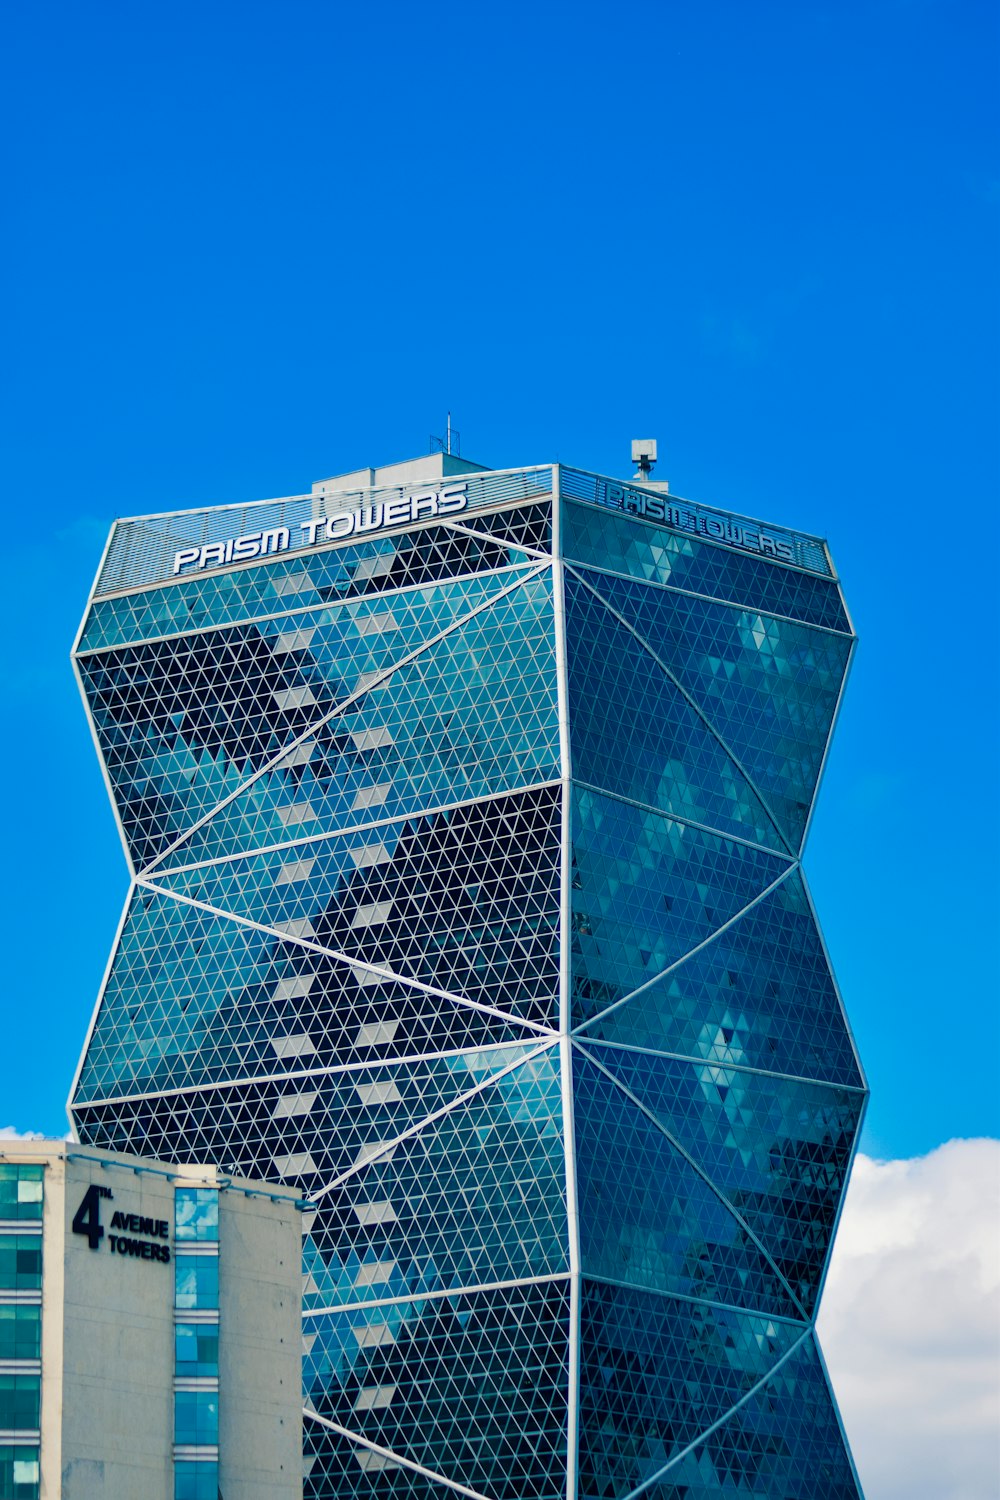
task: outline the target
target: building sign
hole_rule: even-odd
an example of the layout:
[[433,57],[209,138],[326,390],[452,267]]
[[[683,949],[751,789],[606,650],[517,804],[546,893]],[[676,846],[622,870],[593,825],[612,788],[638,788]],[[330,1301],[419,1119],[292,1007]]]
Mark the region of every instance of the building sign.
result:
[[[352,511],[306,520],[299,525],[303,535],[294,544],[296,550],[369,534],[462,511],[467,505],[467,483],[438,490],[423,491],[397,499],[363,505]],[[289,550],[292,546],[290,528],[281,526],[217,542],[181,549],[174,554],[173,574],[248,561]]]
[[663,522],[674,528],[790,563],[797,562],[791,541],[774,536],[754,525],[701,510],[687,503],[677,504],[667,495],[660,496],[641,492],[624,485],[608,482],[605,487],[604,505],[653,521]]
[[[107,1234],[110,1253],[138,1259],[168,1264],[171,1259],[168,1222],[115,1210],[112,1214],[110,1228],[120,1232]],[[72,1233],[87,1236],[90,1250],[99,1250],[106,1231],[101,1223],[101,1200],[114,1200],[111,1188],[95,1185],[88,1187],[72,1221]]]

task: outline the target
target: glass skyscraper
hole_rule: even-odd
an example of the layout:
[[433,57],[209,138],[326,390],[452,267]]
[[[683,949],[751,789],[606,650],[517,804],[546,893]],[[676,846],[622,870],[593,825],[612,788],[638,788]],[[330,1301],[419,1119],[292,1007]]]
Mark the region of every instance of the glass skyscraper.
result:
[[107,1149],[221,1164],[233,1173],[293,1185],[312,1201],[304,1247],[305,1495],[315,1497],[649,1500],[838,1500],[860,1494],[814,1334],[816,1309],[866,1096],[862,1074],[799,863],[854,638],[826,545],[800,534],[563,466],[485,472],[443,457],[317,485],[311,495],[116,523],[74,654],[134,879],[70,1103],[80,1139]]

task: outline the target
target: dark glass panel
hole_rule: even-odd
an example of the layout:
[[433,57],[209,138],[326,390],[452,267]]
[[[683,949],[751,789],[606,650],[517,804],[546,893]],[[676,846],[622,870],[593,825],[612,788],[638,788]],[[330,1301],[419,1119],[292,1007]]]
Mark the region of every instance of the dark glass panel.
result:
[[584,1273],[648,1289],[700,1298],[750,1310],[793,1318],[805,1316],[760,1245],[675,1145],[598,1067],[574,1048],[574,1098],[581,1233],[581,1259]]
[[735,834],[776,849],[785,847],[775,825],[741,770],[682,692],[639,641],[586,586],[569,573],[566,580],[569,700],[573,775],[580,780],[722,832]]
[[[317,1412],[378,1445],[496,1500],[554,1500],[565,1495],[569,1300],[566,1282],[553,1283],[402,1302],[306,1319],[305,1389]],[[370,1470],[353,1458],[339,1471],[325,1466],[328,1489],[313,1470],[306,1494],[349,1498],[368,1492]],[[374,1494],[394,1494],[378,1469]]]
[[623,516],[569,503],[563,506],[563,550],[566,557],[594,567],[661,584],[845,632],[850,630],[837,583],[721,547]]

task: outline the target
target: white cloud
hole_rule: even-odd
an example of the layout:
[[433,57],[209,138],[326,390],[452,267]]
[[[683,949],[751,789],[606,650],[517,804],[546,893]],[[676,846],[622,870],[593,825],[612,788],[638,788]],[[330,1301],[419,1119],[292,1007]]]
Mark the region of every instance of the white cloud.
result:
[[11,1125],[0,1126],[0,1139],[40,1140],[46,1138],[42,1132],[30,1131],[21,1132]]
[[1000,1484],[1000,1140],[952,1140],[922,1158],[882,1162],[860,1155],[856,1161],[819,1317],[819,1334],[867,1500],[997,1500]]

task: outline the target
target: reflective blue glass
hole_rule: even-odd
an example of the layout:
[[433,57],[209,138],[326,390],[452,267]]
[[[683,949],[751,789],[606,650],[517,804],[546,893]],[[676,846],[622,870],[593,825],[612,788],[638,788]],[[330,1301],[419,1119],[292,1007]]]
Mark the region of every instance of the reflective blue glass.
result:
[[722,1194],[753,1232],[800,1303],[809,1312],[815,1307],[863,1105],[862,1093],[788,1078],[779,1082],[771,1075],[595,1045],[588,1055],[609,1071],[688,1152],[693,1162]]
[[175,1307],[179,1309],[218,1309],[219,1289],[219,1264],[217,1256],[191,1256],[180,1252],[175,1257]]
[[800,874],[794,871],[772,891],[680,964],[623,1003],[586,1024],[586,1035],[624,1045],[675,1053],[720,1064],[733,1064],[863,1088],[863,1083],[850,1034]]
[[42,1238],[40,1234],[16,1234],[12,1235],[0,1235],[0,1289],[19,1290],[40,1289],[42,1268]]
[[219,1395],[216,1390],[175,1391],[175,1421],[174,1440],[176,1444],[206,1446],[218,1445],[219,1428]]
[[771,1376],[752,1392],[733,1414],[687,1454],[677,1459],[642,1495],[650,1500],[716,1500],[721,1494],[739,1500],[861,1500],[861,1494],[828,1386],[812,1338],[806,1338]]
[[[548,1018],[557,975],[560,853],[560,812],[558,792],[546,789],[514,799],[473,803],[453,810],[378,828],[377,842],[367,835],[350,836],[157,875],[158,887],[224,912],[300,936],[324,951],[380,966],[396,974],[536,1022]],[[477,881],[458,881],[452,873],[476,864]],[[476,935],[475,944],[455,938],[455,930]]]
[[837,583],[805,573],[622,515],[563,501],[563,549],[568,559],[647,582],[654,582],[708,598],[730,602],[851,634]]
[[[305,1391],[319,1414],[365,1439],[498,1500],[552,1500],[565,1495],[565,1438],[567,1411],[569,1296],[565,1280],[528,1286],[404,1302],[306,1319]],[[354,1498],[373,1477],[380,1493],[385,1471],[369,1468],[354,1450],[348,1463],[322,1462],[312,1467],[305,1489],[306,1495]]]
[[41,1377],[37,1375],[7,1374],[0,1373],[0,1430],[13,1431],[30,1431],[40,1429],[40,1395]]
[[217,1242],[219,1237],[219,1197],[217,1188],[189,1188],[177,1187],[174,1194],[175,1216],[175,1237],[179,1241]]
[[169,857],[170,864],[185,864],[370,823],[407,813],[555,779],[559,773],[558,719],[551,596],[549,578],[536,576],[395,670],[284,755],[198,829]]
[[40,1452],[39,1447],[21,1444],[14,1446],[0,1443],[0,1497],[4,1500],[38,1500],[40,1476]]
[[[193,1140],[206,1160],[223,1161],[238,1175],[269,1179],[293,1158],[301,1157],[294,1174],[312,1189],[349,1169],[368,1146],[394,1136],[466,1094],[495,1072],[526,1055],[526,1046],[451,1053],[441,1057],[386,1066],[308,1071],[315,1061],[312,1054],[289,1054],[287,1062],[297,1061],[296,1078],[256,1080],[211,1091],[190,1091],[180,1106],[175,1096],[157,1097],[79,1109],[90,1139],[110,1150],[145,1151],[164,1159],[177,1158]],[[299,1031],[287,1039],[297,1047],[304,1046],[309,1034]],[[391,1030],[392,1022],[362,1023],[356,1030],[381,1026]],[[276,1039],[281,1046],[287,1035],[283,1032]]]
[[623,1496],[646,1482],[745,1397],[747,1389],[766,1376],[803,1335],[801,1325],[696,1301],[683,1300],[584,1279],[581,1302],[581,1337],[579,1495],[585,1497]]
[[724,744],[676,683],[637,638],[584,583],[567,574],[566,587],[567,630],[576,639],[567,665],[573,773],[579,780],[683,818],[779,850],[787,847],[767,810]]
[[729,607],[583,570],[580,575],[632,625],[711,722],[795,848],[801,842],[852,646],[851,638],[770,617],[751,609]]
[[[559,1051],[550,1048],[500,1076],[412,1135],[403,1138],[318,1198],[318,1208],[310,1229],[312,1287],[305,1306],[363,1302],[568,1272]],[[394,1084],[367,1082],[355,1084],[366,1098],[393,1093]],[[398,1119],[382,1133],[392,1142],[405,1121]],[[474,1072],[467,1082],[474,1087],[478,1081]]]
[[0,1305],[0,1360],[39,1359],[41,1351],[41,1309],[39,1305],[24,1304]]
[[194,1323],[176,1323],[175,1328],[175,1376],[183,1378],[219,1378],[219,1330],[217,1325]]
[[193,1462],[177,1460],[174,1467],[174,1500],[218,1500],[219,1468],[218,1463],[205,1461]]
[[612,1279],[636,1287],[679,1294],[787,1318],[805,1318],[805,1313],[771,1256],[721,1192],[693,1164],[676,1139],[671,1137],[584,1053],[574,1051],[574,1081],[578,1185],[581,1219],[581,1260],[584,1274]]
[[789,871],[787,860],[744,843],[726,839],[626,802],[575,788],[573,798],[572,847],[572,923],[573,1023],[583,1023],[679,962]]
[[[368,601],[339,607],[317,622],[298,614],[264,628],[249,624],[80,658],[84,687],[134,860],[144,866],[201,817],[348,702],[361,686],[461,619],[468,624],[376,686],[321,736],[312,755],[294,756],[286,772],[308,762],[323,794],[332,778],[346,776],[346,786],[327,812],[346,813],[366,789],[400,778],[395,810],[402,810],[426,792],[436,803],[547,778],[556,742],[554,661],[548,579],[531,578],[482,616],[473,612],[487,598],[526,575],[521,570],[429,589],[395,599],[390,610]],[[287,825],[274,810],[268,833],[287,838]],[[278,777],[278,806],[287,806],[287,774]],[[437,713],[421,736],[413,716],[431,712]],[[255,812],[264,788],[249,794]]]
[[40,1164],[0,1162],[0,1220],[38,1220],[42,1219],[44,1167]]

